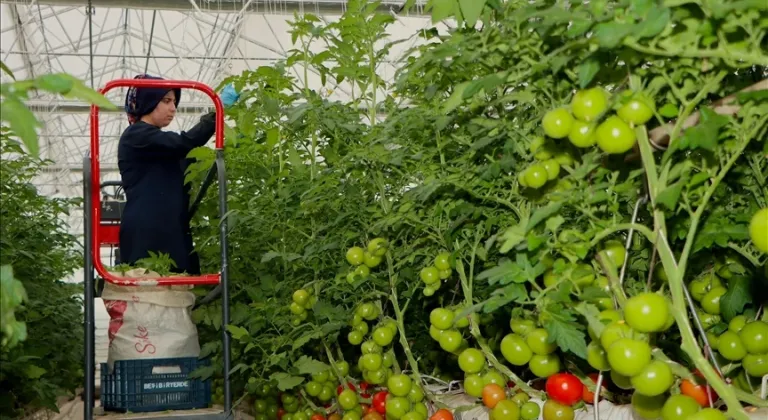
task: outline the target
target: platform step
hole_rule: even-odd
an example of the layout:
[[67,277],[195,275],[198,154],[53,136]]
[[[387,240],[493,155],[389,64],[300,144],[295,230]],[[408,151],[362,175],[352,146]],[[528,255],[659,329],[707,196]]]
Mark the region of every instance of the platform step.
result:
[[95,407],[94,420],[119,420],[125,419],[136,420],[194,420],[229,420],[234,419],[234,416],[227,417],[221,409],[212,408],[210,409],[185,410],[141,413],[125,413],[103,412],[101,407]]

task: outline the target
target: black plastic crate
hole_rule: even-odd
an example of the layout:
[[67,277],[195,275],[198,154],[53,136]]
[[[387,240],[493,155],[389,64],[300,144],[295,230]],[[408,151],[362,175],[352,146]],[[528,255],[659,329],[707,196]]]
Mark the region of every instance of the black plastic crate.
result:
[[211,380],[189,379],[189,374],[199,367],[209,365],[209,360],[193,358],[171,358],[116,361],[111,373],[107,363],[101,363],[101,401],[105,411],[132,412],[143,412],[173,410],[185,410],[209,407],[211,397]]

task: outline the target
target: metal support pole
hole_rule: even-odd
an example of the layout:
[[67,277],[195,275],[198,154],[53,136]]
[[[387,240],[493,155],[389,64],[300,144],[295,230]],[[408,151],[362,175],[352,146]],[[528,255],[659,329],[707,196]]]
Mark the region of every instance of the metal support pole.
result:
[[92,0],[88,0],[87,9],[88,20],[89,28],[89,57],[90,79],[90,87],[94,90],[94,66],[93,35],[93,25],[92,20],[93,10]]
[[232,399],[230,379],[231,360],[230,339],[230,335],[227,328],[230,322],[230,305],[228,269],[227,212],[227,187],[225,167],[224,150],[221,148],[216,150],[216,166],[218,174],[219,209],[220,219],[221,266],[222,308],[222,338],[224,362],[224,406],[225,418],[230,418],[232,409]]
[[83,164],[83,186],[84,208],[84,245],[84,335],[85,343],[84,366],[85,384],[83,397],[84,407],[84,420],[93,420],[93,411],[95,399],[95,323],[94,300],[94,279],[91,223],[87,222],[92,216],[90,187],[92,175],[90,168],[90,156],[85,156]]

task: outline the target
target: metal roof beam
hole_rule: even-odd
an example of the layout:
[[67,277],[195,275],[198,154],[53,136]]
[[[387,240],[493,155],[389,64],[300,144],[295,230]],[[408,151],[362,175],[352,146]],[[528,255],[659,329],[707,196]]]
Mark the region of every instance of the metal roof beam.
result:
[[[214,1],[204,0],[92,0],[92,6],[99,7],[160,10],[197,11],[208,13],[238,13],[242,11],[244,3],[242,0],[220,0]],[[285,13],[316,13],[322,15],[341,15],[346,9],[346,1],[340,0],[283,0],[278,3],[270,2],[266,4],[262,1],[254,0],[245,12],[252,13],[278,14]],[[379,7],[380,11],[399,13],[405,0],[384,0]],[[75,0],[38,0],[37,3],[42,5],[65,6],[83,4]],[[423,16],[426,0],[418,0],[407,14],[411,16]],[[0,0],[3,3],[23,5],[29,5],[29,0]]]

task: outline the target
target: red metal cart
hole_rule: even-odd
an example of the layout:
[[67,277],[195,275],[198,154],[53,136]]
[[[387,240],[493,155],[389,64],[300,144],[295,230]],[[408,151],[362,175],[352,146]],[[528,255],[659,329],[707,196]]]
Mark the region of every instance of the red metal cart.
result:
[[[106,217],[102,199],[102,188],[115,182],[101,183],[100,175],[99,109],[96,105],[91,107],[90,124],[91,145],[89,154],[84,157],[83,167],[85,252],[84,257],[84,302],[85,356],[84,419],[92,420],[95,398],[95,310],[96,274],[105,281],[122,286],[137,286],[142,279],[118,277],[107,271],[101,259],[101,247],[106,246],[116,247],[119,241],[119,221],[112,217]],[[221,268],[219,272],[197,276],[154,278],[159,286],[182,285],[217,285],[222,297],[222,326],[229,325],[228,251],[227,244],[227,215],[226,176],[224,163],[224,113],[221,99],[209,86],[195,81],[131,79],[119,79],[109,82],[101,91],[102,95],[119,87],[152,87],[194,89],[206,93],[212,100],[216,109],[215,132],[215,143],[216,157],[203,185],[192,205],[191,212],[196,210],[206,191],[217,174],[218,178],[219,209],[222,220],[220,224]],[[224,374],[224,412],[207,418],[230,418],[232,401],[229,377],[230,365],[230,338],[226,327],[222,327]],[[203,417],[195,416],[197,420]]]

